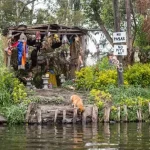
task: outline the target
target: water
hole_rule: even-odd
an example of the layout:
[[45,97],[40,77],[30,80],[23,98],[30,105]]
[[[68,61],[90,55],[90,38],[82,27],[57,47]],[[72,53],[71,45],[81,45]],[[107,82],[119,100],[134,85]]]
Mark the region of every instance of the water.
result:
[[0,150],[72,150],[76,149],[81,150],[146,150],[150,149],[150,125],[147,123],[123,123],[121,124],[104,124],[94,125],[90,124],[85,126],[77,125],[65,125],[51,126],[53,125],[45,126],[39,126],[35,125],[29,126],[15,126],[11,127],[7,126],[0,126]]

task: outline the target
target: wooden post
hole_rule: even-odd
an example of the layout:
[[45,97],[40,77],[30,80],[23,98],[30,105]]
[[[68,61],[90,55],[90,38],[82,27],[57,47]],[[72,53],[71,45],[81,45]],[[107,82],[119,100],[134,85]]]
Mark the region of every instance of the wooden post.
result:
[[73,123],[76,123],[77,119],[77,108],[74,108],[73,113]]
[[35,104],[36,103],[30,103],[27,110],[25,120],[27,124],[29,122],[30,114],[31,111]]
[[57,108],[55,111],[54,123],[56,123],[57,120],[58,110]]
[[127,115],[128,117],[127,107],[128,106],[124,105],[124,115],[125,113],[124,120],[123,121],[127,122]]
[[65,123],[66,121],[66,110],[63,110],[63,118],[62,122]]
[[97,123],[98,121],[98,107],[97,106],[93,106],[92,111],[92,121],[93,123]]
[[7,67],[10,68],[11,56],[7,55]]
[[150,101],[148,104],[149,112],[149,116],[150,114]]
[[37,120],[38,124],[41,124],[42,122],[41,113],[41,109],[39,107],[37,110]]
[[120,106],[118,106],[117,111],[118,109],[117,116],[118,120],[117,120],[119,123],[120,119]]
[[86,124],[86,116],[87,118],[86,114],[85,110],[82,114],[82,125]]
[[74,79],[75,77],[75,72],[77,68],[78,61],[78,57],[76,52],[75,43],[72,43],[70,47],[71,59],[71,69],[70,73],[71,79]]
[[109,122],[110,113],[111,107],[109,106],[105,106],[104,111],[104,122]]
[[139,122],[143,121],[142,120],[142,111],[140,107],[137,111],[137,117]]

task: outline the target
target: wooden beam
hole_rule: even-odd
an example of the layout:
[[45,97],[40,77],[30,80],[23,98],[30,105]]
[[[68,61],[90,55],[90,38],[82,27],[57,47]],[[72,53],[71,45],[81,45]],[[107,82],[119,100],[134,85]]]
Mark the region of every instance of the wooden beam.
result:
[[[77,32],[72,32],[68,33],[62,32],[51,32],[54,33],[61,34],[70,35],[74,35],[72,34],[77,35],[75,34],[79,35],[83,35],[84,33],[79,32],[81,33]],[[24,31],[25,35],[26,34],[36,34],[36,32],[34,31]],[[13,30],[12,31],[13,32],[20,33],[24,32],[23,31]],[[41,32],[41,35],[45,35],[46,34],[46,30],[45,32]]]

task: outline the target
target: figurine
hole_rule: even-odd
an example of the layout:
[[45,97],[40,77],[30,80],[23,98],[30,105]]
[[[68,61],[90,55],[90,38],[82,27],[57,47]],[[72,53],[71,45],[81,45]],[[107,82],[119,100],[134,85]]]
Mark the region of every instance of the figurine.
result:
[[61,74],[59,78],[60,78],[61,83],[62,85],[65,81],[65,77],[66,78],[64,75],[65,74]]
[[137,47],[134,53],[134,62],[140,62],[140,59],[138,55],[139,53],[139,49]]

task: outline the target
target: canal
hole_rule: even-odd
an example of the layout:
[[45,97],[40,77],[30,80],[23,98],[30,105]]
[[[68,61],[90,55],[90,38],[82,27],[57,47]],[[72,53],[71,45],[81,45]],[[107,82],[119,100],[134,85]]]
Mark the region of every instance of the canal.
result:
[[0,126],[0,150],[72,150],[76,149],[81,150],[132,150],[145,150],[150,149],[150,124],[146,123],[123,123],[105,124],[99,123],[101,124],[95,125],[89,124],[85,126],[79,125],[59,125],[55,126],[53,125],[39,126],[35,125],[17,126]]

